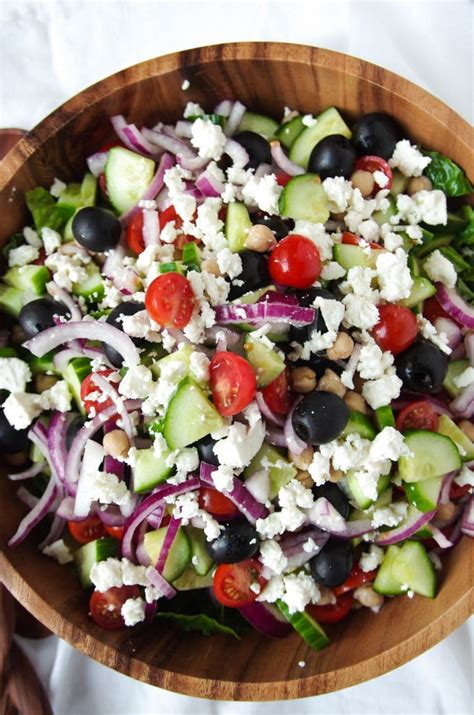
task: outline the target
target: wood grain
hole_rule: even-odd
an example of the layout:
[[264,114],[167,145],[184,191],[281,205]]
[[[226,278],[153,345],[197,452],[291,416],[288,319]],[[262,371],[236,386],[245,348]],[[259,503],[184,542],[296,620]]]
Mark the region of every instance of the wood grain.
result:
[[[4,547],[25,509],[15,498],[13,485],[0,481],[0,575],[16,598],[50,629],[93,658],[130,676],[174,691],[202,697],[229,700],[267,700],[297,698],[333,691],[377,676],[401,665],[438,642],[464,621],[473,610],[474,544],[465,538],[446,560],[438,598],[393,599],[377,617],[363,609],[347,622],[331,628],[332,645],[320,654],[308,650],[296,634],[279,642],[250,633],[238,642],[223,636],[208,637],[176,631],[162,623],[121,632],[105,632],[94,626],[87,616],[87,597],[80,589],[72,569],[61,567],[37,552],[32,540],[11,551]],[[206,47],[154,59],[118,73],[85,90],[58,109],[18,143],[0,166],[0,243],[21,226],[26,216],[22,192],[38,183],[48,185],[55,175],[63,179],[79,178],[85,170],[84,158],[113,135],[106,117],[120,112],[139,125],[175,120],[187,101],[196,101],[209,110],[222,98],[238,98],[248,106],[280,118],[284,105],[315,113],[330,105],[337,105],[350,120],[367,111],[385,110],[397,118],[411,138],[429,148],[441,150],[460,163],[474,180],[473,132],[471,127],[448,107],[423,90],[392,73],[352,57],[320,49],[279,43],[244,43]],[[184,78],[192,84],[187,93],[180,90]],[[300,660],[307,662],[303,670],[297,665]]]

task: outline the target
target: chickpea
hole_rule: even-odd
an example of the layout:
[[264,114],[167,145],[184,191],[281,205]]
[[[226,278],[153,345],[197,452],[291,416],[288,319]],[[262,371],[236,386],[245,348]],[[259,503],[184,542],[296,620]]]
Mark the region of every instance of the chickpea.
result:
[[336,483],[341,480],[344,475],[344,474],[341,470],[333,468],[334,467],[330,466],[329,473],[330,474],[329,481],[333,483]]
[[372,194],[375,186],[375,182],[372,173],[364,170],[357,170],[351,175],[351,180],[353,187],[359,189],[363,197],[367,197]]
[[52,375],[42,374],[38,374],[35,378],[35,388],[37,393],[41,393],[49,389],[55,385],[58,381],[58,377]]
[[433,187],[432,183],[428,177],[422,176],[410,178],[407,187],[407,193],[410,195],[417,193],[419,191],[423,190],[432,191]]
[[332,220],[339,222],[343,222],[345,217],[345,213],[343,212],[339,212],[341,213],[331,213],[331,216]]
[[371,585],[367,584],[356,589],[353,594],[355,599],[364,606],[373,609],[379,610],[382,606],[384,602],[384,598],[383,595],[376,593],[373,589]]
[[210,273],[218,277],[222,275],[217,262],[215,259],[208,258],[202,261],[201,266],[202,271]]
[[343,332],[339,332],[335,341],[332,347],[327,349],[326,353],[328,358],[331,360],[347,359],[352,353],[354,346],[354,342],[348,334]]
[[274,234],[269,227],[261,224],[256,224],[249,228],[245,242],[245,247],[248,249],[263,253],[272,249],[276,244],[276,239]]
[[128,454],[130,446],[129,440],[125,432],[119,429],[115,429],[104,435],[103,444],[105,454],[114,457],[124,457]]
[[463,420],[459,423],[459,427],[468,438],[472,441],[474,441],[474,423],[468,420]]
[[296,475],[296,479],[304,486],[309,489],[314,485],[314,482],[310,474],[306,471],[302,470],[298,470]]
[[358,393],[354,391],[347,391],[344,397],[344,401],[350,410],[360,412],[364,414],[368,414],[369,410],[366,402],[364,398]]
[[297,469],[303,470],[307,470],[311,463],[313,458],[314,452],[313,448],[309,446],[303,450],[300,454],[296,454],[290,451],[288,454],[290,461],[294,464]]
[[291,370],[290,377],[290,383],[293,390],[298,393],[303,394],[311,392],[316,388],[317,381],[315,371],[308,367],[298,367]]
[[320,390],[334,393],[343,398],[346,392],[346,388],[342,383],[338,375],[332,370],[328,368],[318,383],[318,390]]
[[443,521],[447,521],[451,519],[455,515],[456,511],[456,505],[451,502],[447,502],[446,504],[442,504],[438,507],[436,515],[437,518]]

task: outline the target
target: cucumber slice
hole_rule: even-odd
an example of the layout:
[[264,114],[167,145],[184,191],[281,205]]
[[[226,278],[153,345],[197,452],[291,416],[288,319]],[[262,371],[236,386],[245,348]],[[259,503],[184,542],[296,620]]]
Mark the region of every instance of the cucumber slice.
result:
[[[179,528],[170,549],[164,566],[162,575],[168,581],[173,581],[179,578],[191,561],[192,556],[190,542],[182,526]],[[146,533],[144,539],[144,547],[153,565],[157,563],[166,536],[167,526],[162,528],[152,531]]]
[[409,178],[404,176],[398,169],[392,169],[392,185],[390,189],[390,194],[395,197],[399,194],[404,193],[408,184]]
[[280,125],[277,131],[275,131],[275,136],[285,148],[289,150],[293,145],[296,140],[306,128],[306,126],[303,122],[303,116],[297,116],[290,120]]
[[437,580],[433,565],[427,554],[425,547],[418,541],[409,540],[404,543],[393,564],[393,573],[395,578],[415,592],[429,598],[435,598],[436,592]]
[[289,156],[292,161],[306,169],[313,149],[319,142],[327,136],[337,134],[341,134],[350,140],[352,135],[350,130],[335,107],[331,107],[317,116],[317,122],[312,126],[305,128],[292,145]]
[[318,651],[330,644],[330,640],[322,628],[314,618],[307,612],[298,612],[291,615],[286,604],[279,599],[276,603],[278,608],[292,626],[309,646],[313,649]]
[[152,364],[150,370],[151,368],[153,374],[156,378],[160,377],[162,370],[166,369],[166,365],[173,365],[177,362],[181,362],[183,365],[183,378],[187,375],[190,363],[190,357],[193,352],[193,348],[190,344],[180,345],[178,350],[173,353],[166,355]]
[[173,586],[179,591],[188,591],[192,590],[212,587],[213,583],[213,575],[212,571],[205,575],[198,575],[192,566],[188,566],[184,571],[179,578],[173,581]]
[[276,448],[264,442],[260,450],[248,466],[244,471],[244,479],[248,478],[256,472],[262,469],[268,469],[270,480],[270,499],[274,499],[277,495],[280,489],[291,481],[296,476],[297,470]]
[[[341,481],[341,485],[348,498],[356,504],[358,508],[363,511],[369,508],[374,504],[373,500],[367,497],[360,487],[359,482],[353,472],[349,471]],[[384,493],[390,483],[390,474],[380,475],[377,485],[377,494],[380,495]],[[364,514],[362,518],[367,518]]]
[[136,493],[143,493],[151,491],[154,487],[166,480],[168,476],[172,473],[173,468],[167,465],[166,460],[171,452],[167,452],[158,458],[155,455],[153,447],[145,449],[137,449],[135,456],[135,464],[133,472],[133,491]]
[[206,538],[203,530],[190,526],[185,527],[185,531],[190,543],[192,555],[192,564],[196,573],[200,576],[205,576],[210,570],[214,564],[214,562],[209,553],[206,546]]
[[83,206],[82,202],[81,191],[81,184],[77,183],[68,184],[57,200],[57,204],[67,206],[75,210]]
[[88,278],[80,283],[74,283],[72,287],[72,292],[74,295],[81,296],[88,302],[92,303],[101,301],[104,296],[104,285],[100,271],[97,265],[92,261],[85,266]]
[[446,415],[441,415],[439,418],[438,432],[450,438],[455,443],[459,450],[463,461],[469,461],[474,460],[474,444],[464,432]]
[[191,270],[195,270],[199,271],[201,264],[201,252],[198,246],[193,241],[184,245],[182,258],[185,265]]
[[42,295],[45,291],[45,285],[50,279],[50,271],[43,265],[26,265],[19,267],[12,267],[4,274],[3,278],[7,284],[22,291],[28,290],[32,291],[35,295]]
[[97,179],[94,175],[89,172],[88,171],[85,175],[80,187],[81,201],[81,207],[87,207],[94,206],[96,202],[97,186]]
[[428,512],[434,510],[437,506],[442,483],[444,477],[438,476],[418,482],[403,484],[405,493],[409,502],[417,509],[422,512]]
[[322,186],[319,176],[309,173],[294,177],[288,182],[280,196],[279,201],[279,210],[282,216],[314,223],[325,223],[328,219],[330,214],[326,194]]
[[453,441],[447,436],[426,430],[411,430],[404,433],[406,445],[411,451],[411,456],[402,456],[398,461],[399,474],[403,481],[410,483],[445,475],[449,472],[458,470],[463,464],[457,448]]
[[89,589],[92,585],[90,578],[90,573],[93,565],[110,557],[114,557],[117,555],[119,542],[115,539],[111,537],[105,537],[93,541],[86,544],[77,549],[74,554],[74,558],[75,564],[81,584],[84,589]]
[[245,339],[244,348],[247,359],[255,371],[257,383],[257,387],[265,387],[278,377],[285,370],[285,362],[276,351],[271,348],[259,339],[254,339],[251,334]]
[[248,231],[252,225],[247,207],[242,203],[236,202],[228,203],[225,226],[225,234],[229,248],[233,252],[240,252],[244,250]]
[[333,252],[334,260],[336,261],[347,271],[351,268],[358,266],[374,268],[378,256],[381,251],[377,250],[370,250],[370,252],[366,252],[362,247],[348,244],[338,243],[334,245]]
[[164,418],[163,434],[170,449],[180,449],[193,443],[212,432],[221,428],[224,423],[223,419],[201,389],[190,380],[186,379],[179,385],[170,402]]
[[32,356],[28,363],[30,368],[33,375],[42,374],[56,374],[56,375],[60,374],[54,365],[53,359],[54,355],[54,351],[47,353],[41,357]]
[[413,284],[409,297],[399,302],[400,304],[406,307],[412,307],[432,296],[436,293],[436,287],[427,278],[416,276],[413,279]]
[[69,242],[74,240],[74,236],[72,230],[72,224],[77,211],[70,217],[70,218],[66,224],[63,231],[63,238],[64,242]]
[[80,395],[81,385],[83,381],[91,371],[91,363],[90,359],[83,357],[78,357],[71,360],[64,370],[62,375],[68,386],[73,396],[77,406],[82,415],[86,413]]
[[382,225],[389,222],[389,219],[394,216],[397,215],[398,211],[395,200],[390,194],[387,198],[390,204],[388,208],[384,211],[379,210],[375,211],[372,215],[372,219],[375,220],[378,225]]
[[[0,283],[0,311],[4,312],[13,317],[18,317],[19,314],[23,306],[28,300],[25,301],[25,293],[21,290],[7,285],[3,283]],[[29,300],[33,300],[37,296],[29,294]]]
[[392,408],[388,405],[375,409],[375,421],[378,428],[381,432],[385,427],[395,427],[396,425],[395,419]]
[[386,551],[384,560],[377,573],[373,586],[374,591],[381,594],[391,596],[403,594],[401,586],[405,583],[395,576],[394,567],[395,563],[401,550],[397,545],[390,545]]
[[366,439],[372,440],[376,437],[376,432],[370,421],[363,413],[356,411],[350,411],[348,421],[342,435],[344,439],[350,434],[355,433]]
[[184,276],[185,270],[182,261],[172,261],[174,262],[162,263],[159,266],[160,273],[164,274],[165,273],[175,273],[173,272],[179,273]]
[[[0,357],[5,358],[11,358],[18,357],[17,351],[14,348],[10,347],[1,347],[0,350]],[[31,364],[29,363],[30,368],[31,368]]]
[[443,383],[443,387],[452,397],[456,397],[461,392],[461,388],[458,388],[454,381],[454,379],[460,376],[469,366],[469,360],[465,359],[462,359],[453,361],[448,364],[447,372]]
[[274,138],[275,134],[279,127],[279,123],[267,116],[251,112],[246,111],[239,126],[238,131],[251,131],[259,134],[269,141]]
[[109,152],[105,168],[105,174],[109,199],[116,210],[121,213],[127,212],[139,201],[151,183],[155,172],[155,164],[153,160],[141,156],[122,147],[112,147]]

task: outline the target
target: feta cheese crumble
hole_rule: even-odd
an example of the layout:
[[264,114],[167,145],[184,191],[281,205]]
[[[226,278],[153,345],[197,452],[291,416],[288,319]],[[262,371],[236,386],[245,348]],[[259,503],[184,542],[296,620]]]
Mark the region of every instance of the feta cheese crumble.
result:
[[68,547],[65,543],[63,539],[59,539],[46,546],[42,549],[42,553],[46,555],[55,559],[59,564],[63,565],[69,563],[73,561],[73,557]]
[[389,162],[390,167],[399,169],[402,174],[408,177],[421,176],[424,170],[431,162],[431,158],[423,156],[416,146],[412,145],[408,139],[403,139],[397,142],[394,152]]
[[377,277],[380,289],[380,296],[388,302],[396,302],[409,297],[413,284],[413,280],[407,264],[407,255],[402,248],[398,248],[394,253],[384,252],[376,259]]
[[19,392],[24,392],[27,383],[31,381],[32,377],[31,371],[27,363],[17,358],[0,358],[0,390],[5,390],[12,393]]
[[359,562],[359,566],[363,572],[367,573],[376,569],[383,562],[384,558],[384,553],[383,549],[379,547],[372,543],[368,552],[364,552],[361,556]]
[[441,282],[449,288],[454,288],[457,281],[457,274],[454,266],[451,261],[441,254],[441,252],[437,249],[431,253],[422,266],[430,279],[436,282]]
[[8,257],[8,263],[9,267],[21,267],[31,263],[39,257],[39,253],[38,248],[26,244],[9,250]]
[[207,159],[211,159],[218,161],[222,156],[227,139],[220,125],[212,123],[211,121],[198,118],[193,122],[192,129],[191,143],[198,151],[198,155],[202,158]]
[[145,617],[145,601],[140,597],[135,598],[128,598],[123,604],[121,608],[121,614],[124,620],[125,626],[133,626],[140,622],[144,621]]

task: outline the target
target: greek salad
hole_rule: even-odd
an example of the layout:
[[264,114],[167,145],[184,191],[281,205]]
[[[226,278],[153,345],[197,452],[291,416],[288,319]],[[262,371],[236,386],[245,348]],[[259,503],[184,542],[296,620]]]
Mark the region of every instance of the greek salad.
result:
[[25,194],[32,223],[10,239],[3,250],[6,267],[0,285],[2,324],[0,355],[0,446],[12,468],[9,477],[28,510],[8,544],[15,548],[33,531],[42,553],[74,568],[88,598],[90,617],[102,628],[115,629],[161,619],[190,630],[238,636],[248,624],[268,636],[283,637],[295,629],[314,650],[330,643],[325,628],[364,606],[378,612],[387,597],[435,597],[443,555],[465,535],[474,537],[474,247],[474,212],[462,199],[473,187],[461,168],[445,156],[410,142],[407,131],[385,113],[370,113],[349,124],[334,106],[315,116],[286,109],[281,123],[226,99],[210,112],[190,101],[176,124],[139,128],[120,115],[110,118],[115,137],[107,146],[92,147],[82,181],[35,188]]

